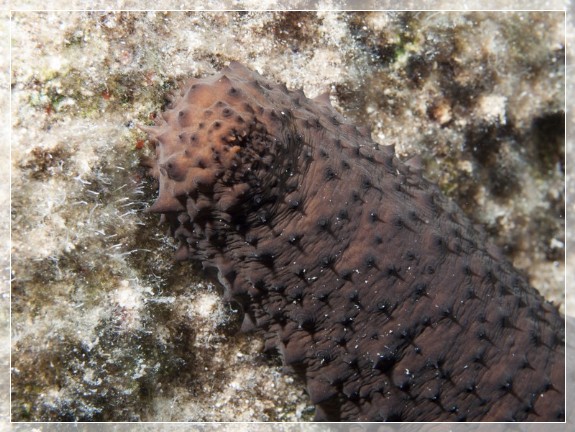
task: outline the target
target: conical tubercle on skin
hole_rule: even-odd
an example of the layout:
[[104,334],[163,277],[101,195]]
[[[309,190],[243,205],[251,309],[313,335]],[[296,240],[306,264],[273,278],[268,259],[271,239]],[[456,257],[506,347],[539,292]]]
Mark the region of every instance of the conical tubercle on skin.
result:
[[159,135],[161,128],[157,126],[148,126],[139,124],[135,126],[142,131],[146,133],[151,137],[155,137],[155,136]]
[[159,135],[163,132],[163,128],[159,126],[150,126],[138,124],[136,126],[141,130],[147,134],[149,139],[152,140],[156,140]]
[[331,106],[330,93],[330,91],[323,92],[325,93],[320,94],[313,99],[313,101],[318,103],[326,105]]
[[148,211],[154,213],[161,213],[174,212],[185,211],[186,209],[177,198],[165,194],[161,194]]
[[228,73],[232,72],[233,73],[237,76],[252,78],[253,78],[253,73],[242,64],[236,61],[231,61],[227,67],[222,70],[223,73]]
[[187,244],[180,244],[175,254],[175,260],[178,261],[184,261],[188,259],[189,257],[189,248]]
[[224,73],[218,80],[219,83],[224,84],[228,87],[232,86],[231,85],[231,81]]
[[185,151],[181,151],[175,154],[172,154],[166,158],[162,158],[162,162],[159,164],[160,172],[171,180],[173,180],[177,182],[185,180],[188,170],[190,166],[189,159]]
[[358,132],[363,136],[369,138],[371,138],[371,129],[367,126],[361,126],[357,127]]
[[160,178],[160,188],[159,195],[153,205],[149,208],[149,212],[158,213],[175,212],[184,211],[187,209],[182,204],[176,197],[171,187],[173,182],[168,181],[168,180],[165,176],[161,175]]

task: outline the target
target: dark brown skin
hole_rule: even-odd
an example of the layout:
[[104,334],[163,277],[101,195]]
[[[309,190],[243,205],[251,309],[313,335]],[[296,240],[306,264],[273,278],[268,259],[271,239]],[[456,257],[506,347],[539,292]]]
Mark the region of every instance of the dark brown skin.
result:
[[177,258],[200,261],[205,269],[214,270],[225,291],[225,298],[240,303],[245,314],[242,330],[255,330],[264,336],[266,348],[279,351],[285,365],[304,378],[319,421],[562,421],[564,417],[564,319],[490,244],[455,204],[448,200],[416,170],[396,159],[393,148],[375,145],[367,131],[358,130],[333,109],[326,94],[310,101],[299,91],[289,91],[234,62],[217,75],[190,81],[156,127],[145,127],[156,144],[156,158],[145,162],[160,182],[160,196],[150,210],[164,214],[180,244]]

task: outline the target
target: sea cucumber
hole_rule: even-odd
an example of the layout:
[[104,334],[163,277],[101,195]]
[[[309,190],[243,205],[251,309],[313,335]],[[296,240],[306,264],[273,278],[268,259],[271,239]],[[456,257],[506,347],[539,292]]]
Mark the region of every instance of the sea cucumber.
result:
[[240,304],[244,314],[242,330],[261,333],[267,350],[278,350],[286,367],[303,378],[318,421],[562,421],[564,417],[564,320],[556,308],[545,300],[511,264],[505,260],[468,218],[414,167],[397,159],[393,147],[374,144],[367,129],[355,127],[332,107],[327,94],[309,100],[301,90],[291,91],[234,62],[215,75],[189,81],[153,126],[143,126],[155,148],[155,156],[142,162],[159,181],[159,196],[149,210],[162,213],[178,243],[177,260],[196,260],[223,286],[225,299]]

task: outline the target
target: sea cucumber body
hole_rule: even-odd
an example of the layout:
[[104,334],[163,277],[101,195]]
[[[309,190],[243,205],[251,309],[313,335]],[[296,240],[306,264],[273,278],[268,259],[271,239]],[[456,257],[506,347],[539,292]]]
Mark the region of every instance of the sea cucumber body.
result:
[[377,146],[365,130],[356,128],[332,108],[326,95],[310,100],[300,91],[288,91],[235,62],[214,76],[190,81],[155,127],[145,127],[156,144],[156,156],[145,163],[159,180],[160,195],[150,210],[164,214],[180,244],[176,257],[200,261],[223,285],[226,299],[240,303],[245,314],[242,329],[261,332],[267,349],[278,350],[286,366],[304,378],[318,420],[405,421],[559,421],[564,418],[564,320],[486,240],[461,211],[415,169],[397,160],[392,147]]

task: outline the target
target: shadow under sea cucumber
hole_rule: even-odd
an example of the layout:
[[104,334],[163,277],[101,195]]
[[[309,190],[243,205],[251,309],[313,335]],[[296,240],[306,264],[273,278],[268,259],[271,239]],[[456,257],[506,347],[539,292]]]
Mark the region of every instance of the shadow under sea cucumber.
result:
[[142,127],[156,146],[156,156],[142,162],[159,181],[159,196],[150,210],[163,214],[179,244],[177,259],[199,261],[224,287],[225,299],[240,303],[244,314],[242,330],[261,333],[267,350],[278,350],[286,367],[303,378],[319,421],[562,421],[564,417],[564,319],[486,239],[455,204],[449,200],[415,168],[398,160],[392,147],[374,144],[367,130],[355,127],[331,107],[326,94],[310,100],[300,91],[291,91],[234,62],[214,76],[190,80],[153,127]]

